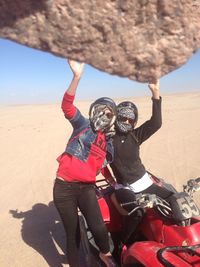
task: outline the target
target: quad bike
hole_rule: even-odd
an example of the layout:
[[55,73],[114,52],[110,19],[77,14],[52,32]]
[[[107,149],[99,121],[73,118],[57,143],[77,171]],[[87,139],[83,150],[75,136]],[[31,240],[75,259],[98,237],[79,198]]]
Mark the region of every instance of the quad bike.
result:
[[[97,181],[97,197],[104,221],[108,229],[113,247],[113,255],[118,262],[119,266],[124,267],[140,267],[144,266],[151,267],[200,267],[200,211],[193,199],[193,193],[200,190],[200,178],[188,180],[182,192],[177,192],[173,189],[173,196],[169,202],[153,194],[136,194],[136,199],[132,202],[122,204],[123,206],[128,205],[135,205],[128,215],[133,214],[138,208],[143,212],[143,216],[142,220],[138,226],[136,232],[130,238],[129,245],[123,245],[120,240],[120,235],[123,225],[122,216],[115,207],[110,197],[113,192],[112,187],[104,180]],[[103,266],[93,259],[93,263],[91,263],[91,243],[92,237],[82,219],[80,224],[84,237],[83,239],[86,245],[88,258],[90,262],[88,266]],[[160,179],[153,177],[156,182],[161,183]]]

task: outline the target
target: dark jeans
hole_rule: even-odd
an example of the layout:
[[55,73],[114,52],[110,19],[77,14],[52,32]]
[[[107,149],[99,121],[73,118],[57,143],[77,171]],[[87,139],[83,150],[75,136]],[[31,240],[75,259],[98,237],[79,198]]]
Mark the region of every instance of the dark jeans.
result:
[[54,184],[53,195],[55,205],[59,213],[63,223],[66,234],[67,244],[67,254],[68,260],[70,267],[79,267],[79,255],[78,251],[80,243],[80,233],[78,215],[78,208],[79,208],[86,220],[88,226],[100,251],[103,253],[109,252],[109,247],[108,234],[107,229],[103,221],[102,217],[95,193],[95,189],[93,184],[82,183],[76,182],[66,182],[59,179],[56,179]]

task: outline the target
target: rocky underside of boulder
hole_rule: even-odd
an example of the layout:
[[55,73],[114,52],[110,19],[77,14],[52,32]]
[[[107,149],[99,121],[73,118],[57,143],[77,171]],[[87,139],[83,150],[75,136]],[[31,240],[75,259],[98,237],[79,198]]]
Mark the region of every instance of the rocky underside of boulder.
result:
[[8,39],[27,46],[51,53],[57,56],[74,59],[87,63],[100,70],[113,74],[129,78],[141,82],[147,82],[151,80],[162,76],[178,68],[187,62],[187,61],[200,46],[200,0],[97,0],[14,0],[0,0],[0,37]]

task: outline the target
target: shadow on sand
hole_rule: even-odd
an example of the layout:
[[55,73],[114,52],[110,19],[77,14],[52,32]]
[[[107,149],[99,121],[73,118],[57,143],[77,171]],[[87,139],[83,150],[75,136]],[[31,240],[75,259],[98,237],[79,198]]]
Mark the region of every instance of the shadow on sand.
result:
[[[33,206],[31,210],[25,211],[24,212],[16,210],[10,210],[10,212],[14,218],[23,219],[22,223],[21,234],[24,242],[38,252],[46,261],[50,267],[63,267],[62,263],[67,263],[67,260],[65,256],[65,233],[63,227],[56,209],[52,201],[47,205],[42,203],[38,203]],[[62,252],[61,256],[58,250],[58,246]]]

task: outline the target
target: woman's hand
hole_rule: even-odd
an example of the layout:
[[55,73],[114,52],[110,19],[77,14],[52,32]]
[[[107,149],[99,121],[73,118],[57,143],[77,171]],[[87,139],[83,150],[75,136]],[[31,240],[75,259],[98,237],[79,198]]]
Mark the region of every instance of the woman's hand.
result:
[[73,73],[73,75],[74,75],[72,80],[66,92],[67,92],[67,94],[74,96],[76,93],[77,87],[79,83],[81,76],[83,72],[84,67],[84,63],[80,63],[76,61],[68,59],[68,62],[71,69]]
[[153,83],[149,83],[148,86],[152,93],[152,97],[155,99],[159,99],[160,97],[160,84],[159,80],[157,80]]
[[74,75],[74,77],[80,78],[83,72],[84,67],[84,63],[80,63],[76,61],[68,59],[68,62],[71,69]]

